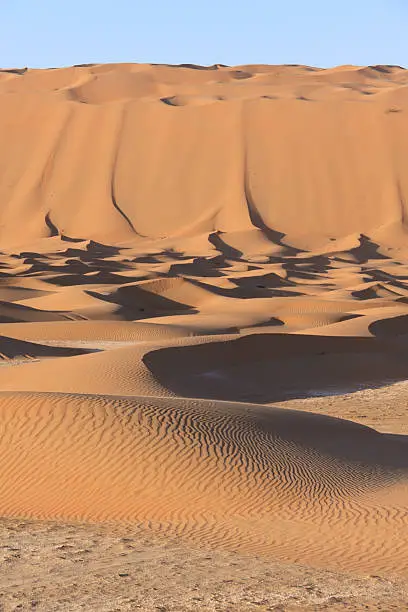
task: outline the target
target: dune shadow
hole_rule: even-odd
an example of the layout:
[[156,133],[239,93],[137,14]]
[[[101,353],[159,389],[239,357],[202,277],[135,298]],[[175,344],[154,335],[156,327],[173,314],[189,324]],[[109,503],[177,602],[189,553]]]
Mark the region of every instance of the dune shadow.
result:
[[223,272],[219,268],[221,267],[219,258],[208,259],[204,257],[195,257],[193,261],[172,263],[169,269],[169,276],[173,277],[186,275],[189,276],[216,278],[224,276]]
[[125,285],[110,293],[108,295],[89,290],[85,293],[100,300],[115,304],[118,308],[117,315],[126,320],[136,320],[158,316],[166,316],[178,314],[192,314],[197,312],[197,310],[186,304],[166,297],[157,293],[145,290],[137,285]]
[[332,337],[308,335],[255,333],[238,339],[191,346],[169,347],[147,353],[143,359],[145,364],[161,384],[180,396],[260,403],[278,402],[283,400],[349,393],[363,388],[378,387],[407,378],[408,366],[408,348],[376,338]]
[[380,337],[395,337],[408,334],[408,315],[400,315],[394,317],[375,321],[368,326],[369,331],[375,336]]
[[[362,264],[366,263],[370,260],[387,260],[391,258],[378,252],[380,245],[371,240],[367,235],[361,234],[359,238],[359,246],[349,249],[348,253],[349,253],[358,264]],[[342,260],[342,257],[335,257],[334,259]]]
[[43,311],[24,305],[12,302],[4,301],[0,301],[0,323],[29,322],[33,322],[65,320],[66,317],[64,312]]
[[0,354],[4,360],[8,360],[28,358],[44,358],[67,357],[86,354],[95,352],[95,349],[63,347],[55,345],[50,346],[39,343],[20,340],[1,335],[0,338]]

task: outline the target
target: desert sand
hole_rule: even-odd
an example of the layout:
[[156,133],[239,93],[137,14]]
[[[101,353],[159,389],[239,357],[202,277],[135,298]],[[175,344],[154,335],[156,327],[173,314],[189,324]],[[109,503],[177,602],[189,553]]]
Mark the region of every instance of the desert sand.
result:
[[124,64],[79,66],[50,70],[10,69],[0,70],[0,493],[0,543],[4,552],[0,602],[4,609],[103,610],[252,610],[405,609],[408,605],[408,415],[408,171],[408,71],[396,66],[342,67],[326,70],[304,66],[181,66]]

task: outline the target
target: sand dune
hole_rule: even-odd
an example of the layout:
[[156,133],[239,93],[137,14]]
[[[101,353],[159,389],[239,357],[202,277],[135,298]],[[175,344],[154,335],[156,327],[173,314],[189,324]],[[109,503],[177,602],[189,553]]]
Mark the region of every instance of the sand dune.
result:
[[[24,324],[0,326],[16,336],[34,337],[39,344],[14,340],[23,352],[40,355],[59,355],[60,359],[17,365],[11,369],[0,371],[0,385],[2,390],[12,390],[135,395],[196,397],[237,401],[249,401],[265,403],[293,398],[380,385],[405,379],[408,365],[408,351],[399,337],[392,341],[367,337],[358,338],[334,336],[326,337],[322,334],[293,334],[257,333],[199,336],[188,336],[188,332],[172,335],[170,326],[147,327],[145,334],[152,332],[150,337],[143,339],[143,330],[132,337],[129,327],[98,335],[98,328],[93,323],[81,338],[80,329],[87,330],[87,322],[70,322],[64,327],[54,323],[38,328],[25,336]],[[63,358],[69,346],[73,355],[76,349],[96,349],[91,354]],[[169,332],[162,334],[156,332],[157,327]],[[124,333],[129,328],[129,337]]]
[[[48,71],[30,70],[3,74],[0,84],[0,126],[7,146],[0,155],[3,178],[0,194],[3,205],[1,213],[2,244],[21,243],[57,233],[74,238],[91,238],[101,241],[142,237],[158,238],[194,232],[198,221],[202,231],[272,230],[283,235],[291,246],[304,248],[316,241],[330,241],[357,232],[372,237],[380,226],[403,225],[408,186],[403,169],[406,152],[405,112],[408,99],[408,78],[405,70],[391,67],[346,68],[335,70],[311,70],[307,67],[261,66],[200,70],[195,67],[110,65],[80,67]],[[265,126],[273,137],[265,138]]]
[[[132,398],[53,394],[14,395],[1,394],[0,416],[3,435],[2,439],[1,512],[7,516],[20,515],[50,518],[136,521],[150,524],[157,529],[202,539],[213,545],[272,552],[280,558],[297,555],[310,562],[328,560],[339,566],[346,550],[348,567],[380,567],[406,570],[406,561],[401,544],[407,529],[406,443],[390,439],[368,428],[345,421],[278,408],[261,408],[251,405],[193,400]],[[361,546],[374,542],[369,558],[361,562]],[[372,505],[376,494],[384,505]],[[351,525],[360,535],[354,538],[350,532]]]
[[105,341],[117,342],[126,341],[135,343],[139,341],[153,341],[173,339],[186,337],[190,335],[189,331],[175,326],[167,326],[150,323],[127,322],[121,321],[55,321],[40,323],[35,322],[27,323],[0,324],[0,330],[3,335],[9,333],[12,338],[23,339],[61,342],[80,341],[93,341],[97,343]]
[[51,70],[12,69],[0,71],[0,203],[0,516],[68,521],[120,522],[209,547],[240,551],[313,566],[360,572],[407,573],[407,520],[406,385],[408,358],[407,142],[408,72],[397,66],[343,66],[329,70],[300,66],[90,65]]

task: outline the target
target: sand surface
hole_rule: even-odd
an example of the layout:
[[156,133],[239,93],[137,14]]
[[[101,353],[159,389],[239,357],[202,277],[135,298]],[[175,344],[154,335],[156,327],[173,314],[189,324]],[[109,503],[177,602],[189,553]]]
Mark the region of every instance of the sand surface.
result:
[[75,66],[61,70],[0,70],[0,415],[0,535],[5,571],[0,578],[0,609],[178,610],[405,609],[408,572],[408,282],[408,172],[408,71],[394,66],[344,67],[328,70],[299,66],[204,67],[124,64]]

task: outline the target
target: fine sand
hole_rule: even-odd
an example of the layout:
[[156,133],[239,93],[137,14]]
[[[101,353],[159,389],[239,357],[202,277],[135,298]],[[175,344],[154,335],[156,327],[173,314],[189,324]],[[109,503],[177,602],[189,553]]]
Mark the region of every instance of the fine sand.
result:
[[299,66],[177,66],[124,64],[76,66],[57,70],[0,70],[0,478],[0,543],[5,569],[0,578],[0,609],[83,610],[249,610],[408,609],[406,590],[408,575],[408,277],[408,71],[395,66],[345,67],[328,70]]

